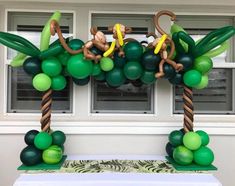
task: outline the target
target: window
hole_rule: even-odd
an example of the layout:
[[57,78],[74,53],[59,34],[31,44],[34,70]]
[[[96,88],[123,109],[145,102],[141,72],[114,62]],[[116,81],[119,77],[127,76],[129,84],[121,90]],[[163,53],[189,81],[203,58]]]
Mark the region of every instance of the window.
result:
[[[208,87],[202,90],[193,89],[194,97],[194,105],[195,113],[206,114],[234,114],[235,112],[234,96],[235,96],[234,88],[235,76],[235,70],[233,69],[230,61],[234,61],[234,39],[231,39],[230,42],[231,47],[228,51],[212,59],[213,60],[214,68],[209,74],[209,83]],[[228,25],[233,25],[235,20],[231,17],[220,17],[212,16],[214,17],[206,16],[177,16],[177,23],[183,27],[195,40],[197,40],[203,37],[208,33],[214,29]],[[183,88],[180,86],[174,86],[174,114],[183,113],[182,106],[183,105],[182,96]],[[225,63],[227,68],[223,68]]]
[[[9,65],[9,61],[16,55],[16,51],[7,48],[8,84],[7,112],[10,113],[36,112],[40,112],[40,108],[42,93],[35,90],[32,85],[32,78],[24,72],[23,68],[13,68]],[[7,31],[25,37],[37,46],[39,46],[41,32],[45,24],[51,15],[51,13],[27,12],[8,12],[8,20]],[[53,101],[52,108],[54,112],[61,113],[67,113],[72,112],[72,84],[69,79],[67,87],[62,91],[57,92],[53,91]],[[73,27],[73,13],[63,13],[60,23],[63,32],[65,37],[68,37],[72,35]],[[56,40],[58,37],[52,37],[52,40]]]
[[[138,81],[132,82],[128,82],[120,87],[116,88],[109,87],[106,83],[94,80],[92,80],[92,112],[95,113],[141,113],[148,114],[154,112],[153,102],[153,92],[154,86],[141,85]],[[119,22],[127,26],[132,27],[133,32],[131,34],[127,34],[125,38],[134,38],[140,41],[146,41],[147,39],[145,35],[149,32],[154,32],[154,26],[152,22],[152,16],[138,15],[125,15],[117,14],[119,15],[111,14],[113,15],[101,14],[92,14],[92,26],[97,26],[99,30],[103,31],[106,35],[108,41],[112,41],[113,39],[111,34],[107,32],[109,26],[111,26]]]

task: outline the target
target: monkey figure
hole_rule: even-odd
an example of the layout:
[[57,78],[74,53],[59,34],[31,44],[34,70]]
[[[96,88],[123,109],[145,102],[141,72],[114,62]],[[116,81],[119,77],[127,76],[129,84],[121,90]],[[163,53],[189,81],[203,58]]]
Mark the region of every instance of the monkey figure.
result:
[[[169,11],[164,10],[159,12],[154,16],[154,20],[155,26],[157,30],[162,36],[165,35],[166,37],[166,38],[163,42],[159,51],[161,58],[162,59],[159,64],[159,72],[155,74],[156,79],[157,78],[160,78],[164,76],[163,64],[167,63],[173,67],[176,71],[180,71],[183,70],[183,65],[175,62],[176,61],[171,60],[171,58],[173,55],[175,50],[175,46],[173,41],[160,26],[159,23],[159,19],[162,15],[166,15],[170,16],[172,21],[174,21],[176,18],[175,14]],[[150,48],[156,47],[159,43],[161,39],[162,38],[159,38],[155,35],[152,33],[148,34],[147,36],[152,36],[156,39],[151,43],[150,44]],[[167,45],[171,44],[170,45],[171,49],[169,53],[169,55],[167,51]]]
[[116,41],[116,43],[115,50],[119,51],[118,55],[121,57],[125,57],[123,56],[125,55],[123,50],[122,47],[124,43],[123,42],[124,37],[125,39],[125,35],[132,32],[132,29],[129,27],[127,27],[122,24],[121,24],[118,23],[113,26],[108,27],[108,31],[113,33],[113,37]]
[[106,40],[106,38],[103,32],[99,31],[98,31],[96,27],[92,27],[90,30],[91,34],[93,35],[93,39],[89,40],[91,41],[86,42],[83,48],[84,57],[87,59],[93,60],[97,63],[100,59],[103,56],[99,55],[96,55],[89,50],[94,46],[100,50],[104,52],[104,51],[108,50],[109,46]]

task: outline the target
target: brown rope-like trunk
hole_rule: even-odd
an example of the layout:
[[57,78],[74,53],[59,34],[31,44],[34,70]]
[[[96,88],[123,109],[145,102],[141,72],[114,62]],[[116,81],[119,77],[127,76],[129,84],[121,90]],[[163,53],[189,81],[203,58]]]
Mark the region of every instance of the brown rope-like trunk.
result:
[[42,98],[41,107],[42,116],[40,121],[41,125],[41,130],[45,132],[50,132],[51,115],[51,111],[52,97],[52,91],[50,88],[49,90],[45,92]]
[[193,131],[194,112],[193,101],[193,95],[192,88],[190,88],[185,85],[184,84],[183,98],[183,102],[184,102],[183,106],[184,110],[184,122],[183,127],[185,132]]

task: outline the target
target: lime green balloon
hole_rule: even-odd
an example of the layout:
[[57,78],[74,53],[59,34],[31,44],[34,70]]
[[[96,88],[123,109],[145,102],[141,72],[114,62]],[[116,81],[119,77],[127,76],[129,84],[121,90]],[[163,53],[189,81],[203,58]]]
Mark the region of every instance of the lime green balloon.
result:
[[188,165],[192,163],[193,159],[193,152],[185,147],[183,146],[179,146],[175,148],[173,152],[173,157],[176,162],[181,165]]
[[18,53],[12,60],[10,64],[12,67],[18,67],[22,66],[27,56],[27,55],[22,53]]
[[203,55],[208,57],[210,58],[213,58],[221,54],[227,50],[229,49],[229,41],[226,41],[223,43],[218,47],[212,50],[211,50],[205,54]]
[[186,72],[183,77],[184,84],[190,87],[192,87],[196,86],[201,82],[202,76],[200,72],[196,70],[190,70]]
[[68,61],[70,57],[70,54],[68,52],[64,52],[64,53],[59,54],[57,57],[61,63],[62,65],[66,66]]
[[193,65],[193,68],[198,71],[202,74],[206,74],[207,73],[211,70],[213,66],[213,62],[212,62],[211,58],[210,58],[206,56],[201,56],[197,58],[196,58]]
[[49,48],[50,38],[51,37],[50,26],[52,20],[56,20],[57,22],[59,21],[61,17],[61,13],[58,11],[56,11],[50,18],[44,27],[41,34],[40,43],[40,50],[43,51]]
[[62,90],[66,87],[67,82],[64,76],[60,75],[52,78],[52,82],[51,87],[52,89],[57,91]]
[[85,78],[91,74],[93,69],[93,64],[91,60],[89,60],[85,59],[83,54],[81,53],[70,57],[69,61],[68,59],[67,69],[69,73],[73,77],[78,78],[76,79],[81,79]]
[[141,78],[140,78],[143,83],[148,84],[154,84],[156,80],[155,76],[155,72],[151,71],[144,71],[142,74]]
[[129,62],[130,61],[138,61],[140,60],[143,53],[143,48],[141,44],[139,42],[135,41],[131,41],[127,43],[124,47],[124,49],[125,55]]
[[114,65],[114,63],[112,59],[108,57],[104,57],[100,59],[100,66],[103,71],[109,71],[113,69]]
[[47,75],[43,73],[39,73],[41,74],[37,74],[33,79],[33,86],[36,90],[41,91],[47,91],[51,86],[51,78]]
[[94,76],[99,75],[101,73],[101,69],[99,64],[94,64],[93,66],[93,70],[91,75]]
[[201,137],[195,132],[188,132],[184,135],[183,139],[183,142],[184,146],[191,150],[198,150],[196,149],[200,148],[201,144],[202,144]]
[[62,70],[62,66],[58,59],[54,57],[49,57],[51,58],[45,59],[42,63],[42,71],[49,76],[52,77],[58,76],[61,72]]
[[198,164],[199,165],[203,166],[207,166],[211,165],[214,160],[214,155],[213,151],[210,148],[203,146],[198,149],[199,150],[194,151],[194,162]]
[[201,137],[202,145],[204,146],[208,145],[210,140],[209,136],[205,131],[199,130],[195,132]]
[[127,78],[131,80],[135,80],[140,78],[143,72],[143,69],[140,63],[135,61],[130,61],[126,63],[124,67],[124,73],[126,77]]
[[51,135],[46,132],[42,132],[38,133],[35,137],[34,142],[35,147],[41,150],[45,150],[46,149],[50,146],[51,146],[52,142],[52,138]]
[[208,86],[208,80],[209,82],[208,75],[203,75],[201,79],[201,82],[197,85],[192,88],[201,89],[202,89]]
[[108,72],[107,72],[106,76],[106,80],[109,85],[115,87],[117,87],[125,83],[126,79],[122,70],[123,69],[118,68],[114,68],[114,69]]

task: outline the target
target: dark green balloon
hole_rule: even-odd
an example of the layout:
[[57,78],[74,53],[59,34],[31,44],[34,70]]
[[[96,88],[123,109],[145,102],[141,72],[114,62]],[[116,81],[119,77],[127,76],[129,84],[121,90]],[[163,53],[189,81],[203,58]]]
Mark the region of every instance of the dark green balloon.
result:
[[104,81],[106,77],[105,76],[105,72],[101,71],[101,73],[95,76],[94,75],[95,80],[100,81]]
[[91,75],[94,76],[99,75],[101,73],[101,69],[99,64],[94,64],[93,66],[93,70]]
[[168,137],[170,143],[174,146],[178,146],[183,144],[183,138],[184,134],[180,131],[179,130],[175,130],[171,132]]
[[60,131],[55,131],[51,134],[52,138],[52,143],[53,145],[57,145],[60,146],[64,144],[66,140],[66,136],[65,136],[64,132]]
[[127,43],[124,47],[124,49],[125,55],[128,61],[139,61],[141,58],[143,52],[143,48],[141,44],[139,42],[135,41],[131,41]]
[[73,39],[69,41],[69,47],[73,50],[77,50],[82,48],[84,44],[84,42],[82,40],[78,39]]
[[108,84],[109,85],[113,87],[117,87],[125,83],[126,79],[122,70],[123,69],[118,68],[114,68],[114,69],[106,73],[106,80]]
[[43,60],[42,65],[42,71],[46,74],[51,77],[57,76],[61,73],[62,69],[62,66],[58,59],[54,57],[50,57],[50,58]]
[[159,54],[158,55],[154,54],[154,51],[153,50],[149,50],[145,52],[144,52],[142,56],[141,62],[142,64],[145,69],[145,70],[152,71],[156,71],[158,68],[159,64],[161,60],[161,58]]
[[57,57],[61,63],[62,65],[66,66],[68,61],[70,57],[70,54],[68,52],[64,52],[64,53],[59,54]]
[[176,73],[174,68],[170,65],[165,63],[163,66],[164,76],[164,78],[169,79],[175,76]]
[[175,148],[169,141],[166,145],[165,149],[168,155],[173,158],[173,152]]
[[144,84],[143,83],[140,79],[135,80],[131,81],[131,84],[136,87],[140,87]]
[[52,90],[54,90],[58,91],[63,90],[66,86],[67,82],[64,76],[60,75],[52,78],[52,82],[51,86]]
[[42,162],[42,151],[41,151],[35,147],[31,145],[26,147],[21,151],[20,155],[20,159],[23,164],[27,166],[32,166],[38,164]]
[[126,58],[124,57],[120,57],[118,54],[118,52],[115,52],[114,55],[114,63],[115,67],[122,68],[123,68],[126,63]]
[[82,79],[85,78],[91,74],[93,69],[93,64],[91,60],[88,60],[84,59],[84,55],[81,53],[70,57],[70,58],[67,65],[67,69],[69,73],[73,77],[78,79]]
[[168,79],[171,84],[175,85],[179,85],[183,83],[183,74],[179,73],[176,73],[175,76],[169,79]]
[[141,79],[142,82],[146,84],[151,84],[155,83],[156,79],[155,76],[155,72],[151,71],[144,71],[140,79]]
[[23,68],[26,73],[33,76],[38,74],[42,72],[41,67],[41,60],[39,58],[35,57],[30,57],[26,59],[23,64]]
[[179,56],[178,56],[176,60],[178,64],[179,63],[182,64],[184,68],[183,69],[184,73],[185,72],[191,69],[192,69],[193,65],[193,57],[191,55],[187,54],[183,54]]
[[209,140],[209,136],[205,131],[199,130],[195,132],[197,133],[197,135],[198,133],[201,138],[202,145],[205,146],[209,144],[210,138]]
[[77,84],[75,85],[83,86],[88,84],[90,80],[90,76],[87,77],[82,79],[72,78],[74,83]]
[[142,67],[140,63],[135,61],[129,61],[131,62],[127,62],[124,67],[124,73],[127,79],[128,78],[130,80],[135,80],[141,77],[141,76],[143,72],[143,71]]
[[101,55],[102,57],[103,53],[103,52],[96,47],[95,46],[91,48],[90,51],[95,55]]
[[24,137],[24,140],[27,145],[34,145],[34,140],[35,136],[40,132],[36,130],[31,130],[27,132]]

